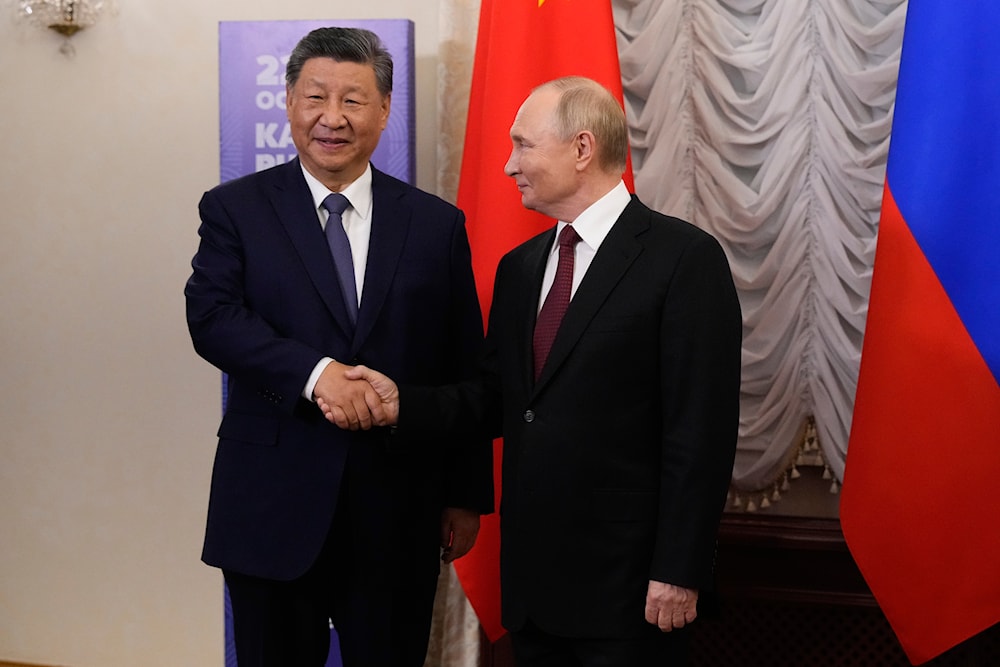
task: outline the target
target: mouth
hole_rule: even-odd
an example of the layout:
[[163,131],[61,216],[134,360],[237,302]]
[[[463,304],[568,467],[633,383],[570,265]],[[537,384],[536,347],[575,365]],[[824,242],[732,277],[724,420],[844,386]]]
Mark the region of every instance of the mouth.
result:
[[314,141],[324,148],[334,150],[346,145],[349,143],[346,139],[334,137],[315,137]]

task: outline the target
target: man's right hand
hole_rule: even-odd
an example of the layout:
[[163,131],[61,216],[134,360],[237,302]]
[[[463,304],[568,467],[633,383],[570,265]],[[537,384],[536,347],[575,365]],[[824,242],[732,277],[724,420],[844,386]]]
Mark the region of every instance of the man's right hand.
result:
[[[363,430],[373,426],[392,426],[398,422],[399,403],[398,388],[394,381],[383,374],[364,366],[348,367],[338,364],[342,368],[347,368],[343,375],[346,381],[362,383],[367,389],[364,395],[370,418],[366,425],[359,421]],[[317,402],[327,419],[342,428],[350,428],[350,420],[345,419],[345,413],[330,401],[317,396]]]
[[348,377],[348,371],[353,372],[353,368],[332,360],[322,372],[313,390],[314,398],[328,420],[340,427],[349,430],[368,430],[374,425],[381,425],[389,419],[380,396],[367,380],[356,377]]

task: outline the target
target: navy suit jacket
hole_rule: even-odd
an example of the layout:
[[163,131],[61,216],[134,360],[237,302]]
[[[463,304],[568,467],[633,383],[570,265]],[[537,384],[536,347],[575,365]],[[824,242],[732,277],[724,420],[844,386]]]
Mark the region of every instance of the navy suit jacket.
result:
[[189,329],[197,352],[228,375],[228,400],[219,430],[203,556],[206,563],[258,577],[286,580],[302,575],[318,556],[330,529],[349,453],[359,474],[351,502],[353,518],[369,528],[364,551],[400,555],[431,549],[436,560],[441,509],[446,506],[492,511],[491,453],[488,440],[436,438],[434,447],[421,447],[382,428],[363,433],[342,431],[325,420],[318,407],[300,396],[312,370],[324,355],[345,363],[366,363],[404,381],[424,383],[454,382],[470,376],[482,345],[482,319],[476,295],[463,213],[446,202],[373,169],[373,214],[369,255],[356,329],[352,332],[333,261],[297,160],[215,187],[200,200],[200,243],[185,290]]
[[533,381],[532,336],[546,259],[555,237],[551,229],[506,254],[498,266],[487,334],[485,363],[478,380],[440,389],[401,386],[399,430],[467,430],[485,422],[504,437],[501,512],[501,577],[504,626],[517,631],[529,618],[545,631],[568,637],[628,637],[648,632],[643,609],[649,579],[697,589],[711,589],[716,534],[732,470],[737,437],[742,321],[732,276],[722,248],[713,237],[688,223],[656,213],[633,197],[600,247],[570,303],[538,382]]

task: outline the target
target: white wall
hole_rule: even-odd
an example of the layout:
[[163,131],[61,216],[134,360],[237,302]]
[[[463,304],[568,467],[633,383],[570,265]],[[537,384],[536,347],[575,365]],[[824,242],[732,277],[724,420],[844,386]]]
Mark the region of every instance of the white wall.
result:
[[15,25],[4,1],[0,15],[0,396],[0,659],[72,667],[222,666],[222,581],[219,573],[198,561],[219,409],[219,374],[194,354],[185,328],[182,289],[197,242],[197,198],[218,181],[217,22],[223,19],[411,18],[416,22],[419,185],[433,191],[436,71],[438,52],[438,0],[323,0],[170,0],[119,0],[120,12],[74,37],[75,58],[59,53],[60,38],[49,31]]

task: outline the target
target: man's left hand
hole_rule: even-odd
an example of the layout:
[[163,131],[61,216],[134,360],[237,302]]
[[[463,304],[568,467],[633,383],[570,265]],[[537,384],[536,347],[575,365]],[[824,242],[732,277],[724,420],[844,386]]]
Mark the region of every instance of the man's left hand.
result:
[[698,591],[651,580],[648,587],[645,610],[645,617],[646,621],[659,627],[662,631],[667,632],[681,628],[694,621],[697,616],[697,609]]

